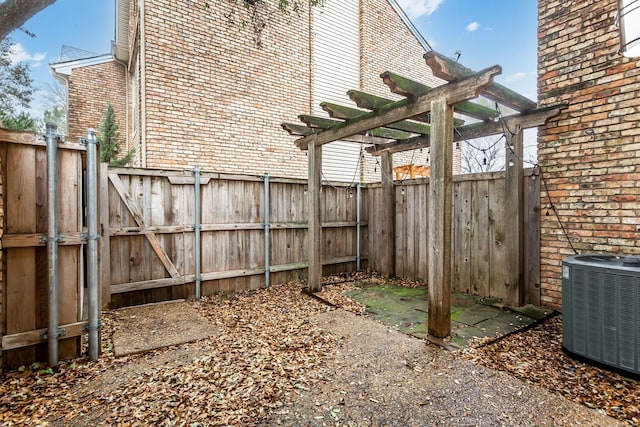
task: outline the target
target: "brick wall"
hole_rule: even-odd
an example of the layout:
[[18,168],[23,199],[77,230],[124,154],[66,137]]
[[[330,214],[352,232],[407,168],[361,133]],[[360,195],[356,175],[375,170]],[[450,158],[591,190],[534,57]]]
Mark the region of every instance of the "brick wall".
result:
[[539,160],[549,190],[541,192],[541,278],[543,304],[561,307],[561,261],[573,252],[552,211],[548,209],[550,197],[575,249],[581,253],[614,253],[622,255],[640,255],[640,61],[625,58],[617,53],[619,46],[618,30],[615,24],[616,0],[583,1],[539,0],[538,68],[539,104],[543,106],[564,102],[568,103],[568,108],[539,131]]
[[[280,175],[303,177],[307,175],[306,158],[280,126],[284,121],[295,121],[299,114],[308,113],[310,107],[309,14],[284,16],[271,6],[270,20],[263,34],[263,47],[259,50],[253,41],[251,25],[229,25],[225,16],[233,6],[228,2],[215,2],[209,10],[189,0],[152,0],[145,2],[146,74],[146,141],[147,167],[180,168],[196,164],[212,170],[236,173],[261,174],[278,170]],[[248,19],[244,7],[237,7],[237,20]]]
[[68,109],[68,140],[73,141],[80,137],[85,139],[87,128],[93,128],[98,131],[104,113],[109,102],[113,105],[116,115],[117,123],[122,137],[126,139],[126,80],[124,66],[113,61],[100,64],[73,69],[72,74],[69,78],[68,89],[69,104]]

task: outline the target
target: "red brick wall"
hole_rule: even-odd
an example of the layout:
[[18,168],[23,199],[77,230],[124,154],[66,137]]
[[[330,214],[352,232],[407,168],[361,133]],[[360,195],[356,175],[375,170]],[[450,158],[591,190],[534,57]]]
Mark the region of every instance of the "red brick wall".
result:
[[68,89],[68,127],[69,131],[68,140],[73,141],[80,137],[85,139],[87,128],[93,128],[98,130],[108,103],[113,105],[116,115],[117,122],[122,137],[126,139],[126,80],[124,66],[112,61],[106,63],[73,69],[72,74],[69,78]]
[[[231,26],[223,15],[231,10],[230,2],[214,2],[209,10],[190,0],[150,0],[145,2],[146,74],[146,150],[148,167],[179,168],[197,164],[215,171],[257,174],[268,172],[281,175],[303,177],[307,175],[306,158],[280,126],[284,121],[296,121],[299,114],[308,113],[310,104],[309,14],[285,16],[271,7],[271,19],[263,34],[263,47],[258,49],[252,39],[251,24],[244,28],[239,24]],[[246,19],[244,7],[238,6],[237,20]]]
[[619,46],[618,30],[614,23],[616,0],[583,1],[539,0],[538,68],[539,104],[543,106],[564,102],[568,103],[568,108],[539,131],[539,161],[549,190],[541,192],[541,278],[543,304],[561,307],[561,261],[573,252],[552,211],[548,209],[550,197],[575,249],[581,253],[614,253],[624,255],[640,255],[640,61],[625,58],[617,53]]

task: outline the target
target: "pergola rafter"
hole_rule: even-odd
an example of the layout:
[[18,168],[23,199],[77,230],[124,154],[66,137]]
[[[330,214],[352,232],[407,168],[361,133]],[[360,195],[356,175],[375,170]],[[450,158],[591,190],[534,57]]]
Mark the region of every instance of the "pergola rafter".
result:
[[[439,54],[431,52],[425,55],[425,60],[432,69],[434,75],[449,82],[435,89],[390,72],[383,73],[381,77],[394,93],[405,96],[403,100],[395,101],[356,90],[346,92],[358,108],[329,103],[320,104],[331,118],[324,118],[307,115],[298,116],[308,127],[286,123],[281,126],[291,134],[301,136],[294,142],[301,150],[308,150],[309,244],[309,259],[308,282],[310,290],[315,292],[321,289],[321,241],[320,193],[322,174],[322,145],[341,140],[360,142],[371,145],[367,150],[372,155],[381,156],[382,192],[384,210],[377,212],[383,244],[377,250],[381,274],[394,275],[394,184],[391,179],[393,168],[392,153],[431,147],[431,174],[430,178],[428,247],[429,251],[429,312],[428,329],[429,335],[441,338],[448,336],[451,328],[450,309],[451,273],[452,175],[453,142],[505,133],[508,144],[508,156],[516,165],[507,168],[506,183],[508,217],[513,219],[513,231],[503,240],[515,269],[505,279],[507,303],[520,305],[521,297],[523,212],[521,203],[523,183],[522,178],[523,129],[542,125],[550,118],[558,114],[564,106],[558,106],[536,109],[536,103],[492,81],[502,70],[497,65],[476,73]],[[499,111],[469,101],[481,94],[520,113],[498,119]],[[464,126],[462,120],[454,119],[454,111],[458,114],[482,121]]]
[[[429,91],[433,88],[391,72],[386,71],[380,75],[383,81],[393,93],[408,97],[414,97],[419,96]],[[499,113],[494,109],[489,108],[476,103],[464,101],[455,105],[453,111],[482,121],[495,119]]]
[[[426,63],[431,69],[434,76],[450,82],[472,75],[474,71],[465,67],[461,64],[434,51],[429,51],[424,56]],[[482,95],[485,97],[520,112],[530,111],[537,108],[537,104],[533,101],[497,83],[492,83],[482,90]]]

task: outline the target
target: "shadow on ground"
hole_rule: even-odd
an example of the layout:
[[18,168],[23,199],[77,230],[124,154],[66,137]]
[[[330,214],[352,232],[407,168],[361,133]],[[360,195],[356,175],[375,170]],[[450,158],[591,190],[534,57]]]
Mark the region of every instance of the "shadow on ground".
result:
[[[548,315],[550,311],[531,305],[516,308],[506,306],[496,299],[484,299],[466,294],[453,293],[451,314],[452,324],[451,344],[460,347],[466,347],[470,339],[499,336],[504,335],[525,327]],[[419,338],[425,338],[427,334],[428,292],[427,287],[409,288],[388,284],[360,288],[346,293],[349,297],[365,305],[367,314],[380,322]]]

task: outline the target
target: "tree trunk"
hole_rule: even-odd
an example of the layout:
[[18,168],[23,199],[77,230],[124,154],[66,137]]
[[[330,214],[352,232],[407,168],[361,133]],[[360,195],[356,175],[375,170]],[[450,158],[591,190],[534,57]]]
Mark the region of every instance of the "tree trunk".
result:
[[52,4],[57,0],[6,0],[0,4],[0,40],[3,39],[14,30],[24,25],[30,18],[43,9]]

